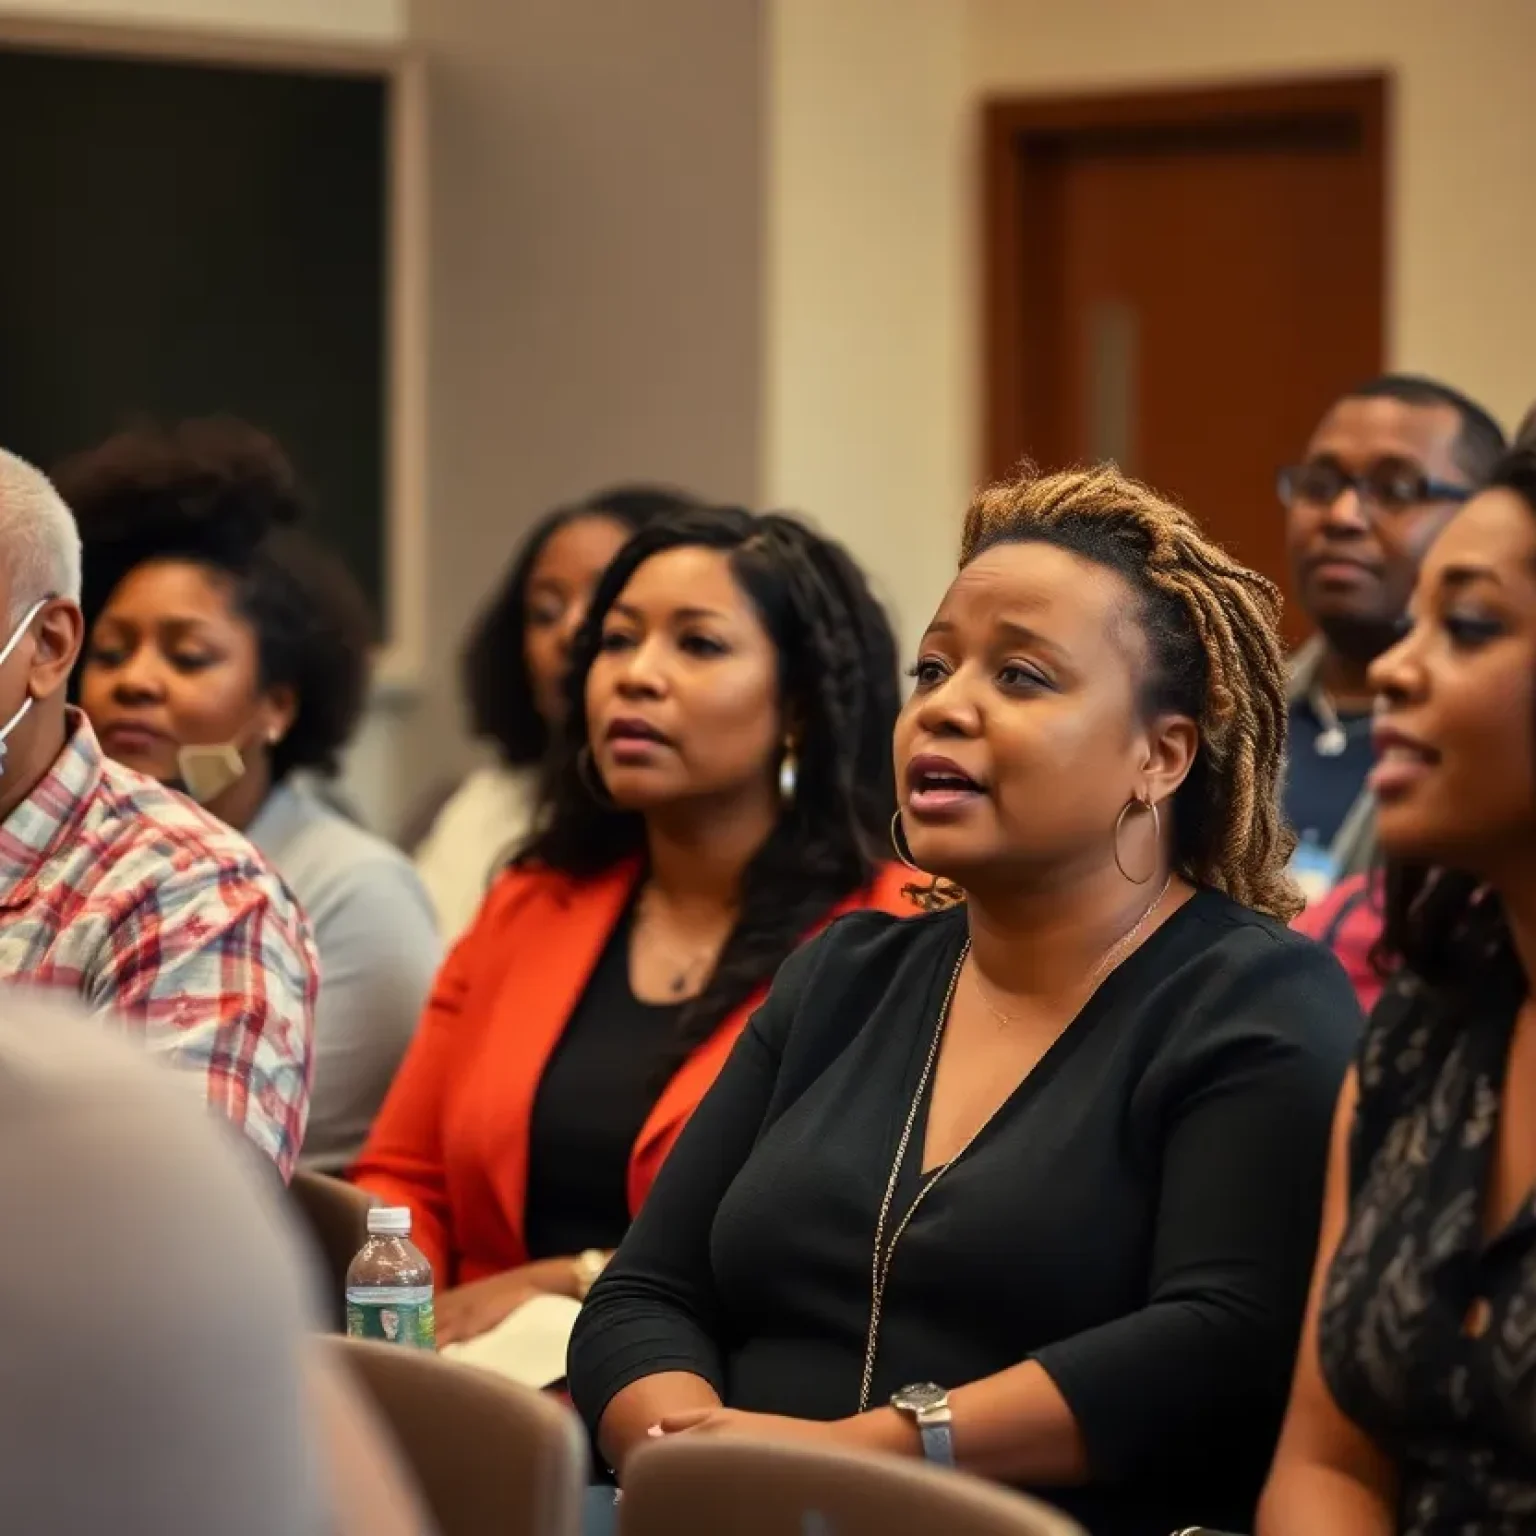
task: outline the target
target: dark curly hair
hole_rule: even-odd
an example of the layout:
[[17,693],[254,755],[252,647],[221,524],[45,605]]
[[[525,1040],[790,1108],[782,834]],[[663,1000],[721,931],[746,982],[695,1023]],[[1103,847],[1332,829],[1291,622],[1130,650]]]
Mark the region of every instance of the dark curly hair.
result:
[[[1390,859],[1386,867],[1383,934],[1373,956],[1378,971],[1389,977],[1403,967],[1416,979],[1449,1000],[1473,990],[1480,996],[1522,989],[1526,983],[1501,899],[1474,873]],[[1485,489],[1502,489],[1516,495],[1536,518],[1536,444],[1514,447],[1494,467]]]
[[1278,627],[1279,593],[1270,580],[1244,566],[1208,538],[1188,512],[1109,465],[1042,475],[1026,464],[1014,478],[980,491],[968,511],[962,536],[961,567],[999,543],[1049,543],[1118,574],[1137,598],[1135,620],[1145,636],[1151,664],[1143,685],[1142,708],[1149,714],[1178,713],[1198,722],[1199,752],[1173,803],[1173,862],[1182,875],[1286,922],[1304,905],[1286,866],[1296,840],[1281,820],[1278,793],[1286,731],[1286,669]]
[[238,610],[256,632],[261,687],[291,687],[298,705],[292,726],[271,753],[274,782],[301,768],[332,775],[365,707],[375,629],[368,603],[346,568],[303,530],[309,503],[286,456],[274,440],[242,421],[209,417],[125,431],[62,464],[52,478],[77,519],[83,543],[82,606],[89,634],[117,586],[134,569],[150,560],[186,560],[231,577]]
[[540,763],[549,749],[550,730],[537,708],[525,651],[527,589],[535,566],[545,546],[558,530],[587,516],[608,519],[633,532],[659,518],[696,508],[701,504],[685,492],[658,486],[628,485],[614,487],[546,514],[520,544],[499,588],[477,618],[461,656],[461,677],[474,737],[493,742],[507,765],[524,766]]
[[680,1056],[705,1039],[728,1013],[766,983],[806,932],[837,903],[870,883],[886,853],[895,799],[891,744],[900,701],[897,646],[889,621],[856,562],[839,546],[789,516],[718,508],[694,510],[649,526],[634,536],[603,575],[575,644],[568,690],[569,716],[546,770],[547,823],[517,862],[588,878],[645,849],[643,817],[599,804],[586,789],[577,762],[589,744],[584,695],[588,673],[598,652],[604,617],[638,567],[661,551],[697,546],[725,553],[736,582],[750,600],[777,650],[781,708],[797,725],[798,792],[744,872],[737,921],[703,990],[684,1008],[676,1048]]

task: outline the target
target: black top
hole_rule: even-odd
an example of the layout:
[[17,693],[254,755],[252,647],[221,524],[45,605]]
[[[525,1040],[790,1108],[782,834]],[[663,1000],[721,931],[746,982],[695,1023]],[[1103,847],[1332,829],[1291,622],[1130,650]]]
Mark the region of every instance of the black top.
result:
[[588,1248],[615,1249],[630,1224],[626,1178],[633,1147],[675,1064],[680,1005],[654,1005],[636,999],[629,980],[629,951],[633,914],[631,902],[613,931],[539,1083],[531,1115],[525,1231],[530,1259],[579,1254]]
[[1373,721],[1372,713],[1340,713],[1339,722],[1347,741],[1343,752],[1332,757],[1319,754],[1315,746],[1325,727],[1305,697],[1291,704],[1288,717],[1286,774],[1283,789],[1284,815],[1303,841],[1325,851],[1330,846],[1363,789],[1374,760],[1371,736]]
[[[1197,893],[1112,974],[912,1218],[889,1273],[872,1403],[915,1381],[956,1387],[1035,1357],[1070,1402],[1088,1445],[1095,1486],[1048,1493],[1098,1535],[1165,1532],[1178,1525],[1248,1526],[1284,1407],[1315,1241],[1333,1102],[1359,1034],[1359,1012],[1345,975],[1324,950],[1213,892]],[[656,1371],[685,1370],[709,1379],[730,1406],[827,1420],[856,1411],[869,1318],[873,1230],[894,1154],[967,927],[963,908],[902,920],[868,912],[847,916],[790,958],[658,1177],[646,1204],[579,1320],[569,1356],[572,1395],[591,1426],[622,1387]],[[909,1156],[895,1208],[912,1201],[920,1156]],[[913,1134],[921,1148],[926,1104]]]
[[1350,1159],[1350,1220],[1331,1271],[1319,1321],[1319,1356],[1326,1380],[1339,1406],[1377,1441],[1399,1466],[1400,1496],[1396,1529],[1404,1536],[1514,1536],[1536,1527],[1536,1195],[1529,1197],[1506,1229],[1485,1246],[1482,1215],[1498,1136],[1499,1114],[1518,1000],[1488,998],[1475,1010],[1440,1007],[1406,981],[1388,990],[1372,1017],[1359,1062],[1360,1095]]

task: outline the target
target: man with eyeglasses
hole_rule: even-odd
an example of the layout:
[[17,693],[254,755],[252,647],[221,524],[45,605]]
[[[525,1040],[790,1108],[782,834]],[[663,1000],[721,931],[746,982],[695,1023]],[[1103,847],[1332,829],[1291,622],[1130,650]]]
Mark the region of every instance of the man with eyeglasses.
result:
[[1483,482],[1505,445],[1502,430],[1488,412],[1451,387],[1425,377],[1391,374],[1374,379],[1336,401],[1317,428],[1301,463],[1280,470],[1277,489],[1287,514],[1287,543],[1297,598],[1318,632],[1293,659],[1290,693],[1289,751],[1284,790],[1284,809],[1301,840],[1293,869],[1311,899],[1318,899],[1340,878],[1369,869],[1375,852],[1374,809],[1364,783],[1371,764],[1370,732],[1373,697],[1367,678],[1369,666],[1399,635],[1421,560],[1433,538]]

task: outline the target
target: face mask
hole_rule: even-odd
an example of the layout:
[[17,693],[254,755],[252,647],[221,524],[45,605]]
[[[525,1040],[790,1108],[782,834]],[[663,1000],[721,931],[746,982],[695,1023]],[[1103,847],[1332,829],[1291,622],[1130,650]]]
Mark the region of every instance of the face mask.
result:
[[[0,652],[0,665],[4,664],[19,643],[32,621],[46,603],[47,599],[41,599],[30,608],[13,632]],[[12,732],[32,705],[32,697],[29,691],[20,706],[0,730],[0,774],[3,774],[7,752],[7,741]]]
[[174,786],[201,805],[208,805],[240,780],[245,775],[246,765],[243,754],[250,733],[249,728],[231,740],[214,745],[185,745],[178,748],[177,757],[179,779]]
[[238,746],[231,742],[207,746],[181,746],[177,753],[179,788],[200,805],[207,805],[242,778],[246,769],[243,756]]

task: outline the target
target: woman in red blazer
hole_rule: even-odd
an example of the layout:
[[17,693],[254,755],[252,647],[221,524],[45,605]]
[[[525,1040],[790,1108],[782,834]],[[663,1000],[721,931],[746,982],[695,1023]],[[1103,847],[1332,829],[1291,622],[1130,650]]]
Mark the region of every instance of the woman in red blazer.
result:
[[354,1173],[365,1190],[414,1211],[414,1237],[435,1267],[440,1342],[478,1335],[537,1293],[583,1296],[648,1192],[656,1171],[790,950],[841,912],[865,906],[907,912],[906,873],[882,861],[894,800],[889,744],[899,703],[894,636],[857,566],[842,549],[789,518],[716,508],[685,513],[638,532],[604,574],[572,653],[569,727],[550,764],[543,831],[492,888],[476,920],[442,968],[417,1035]]

